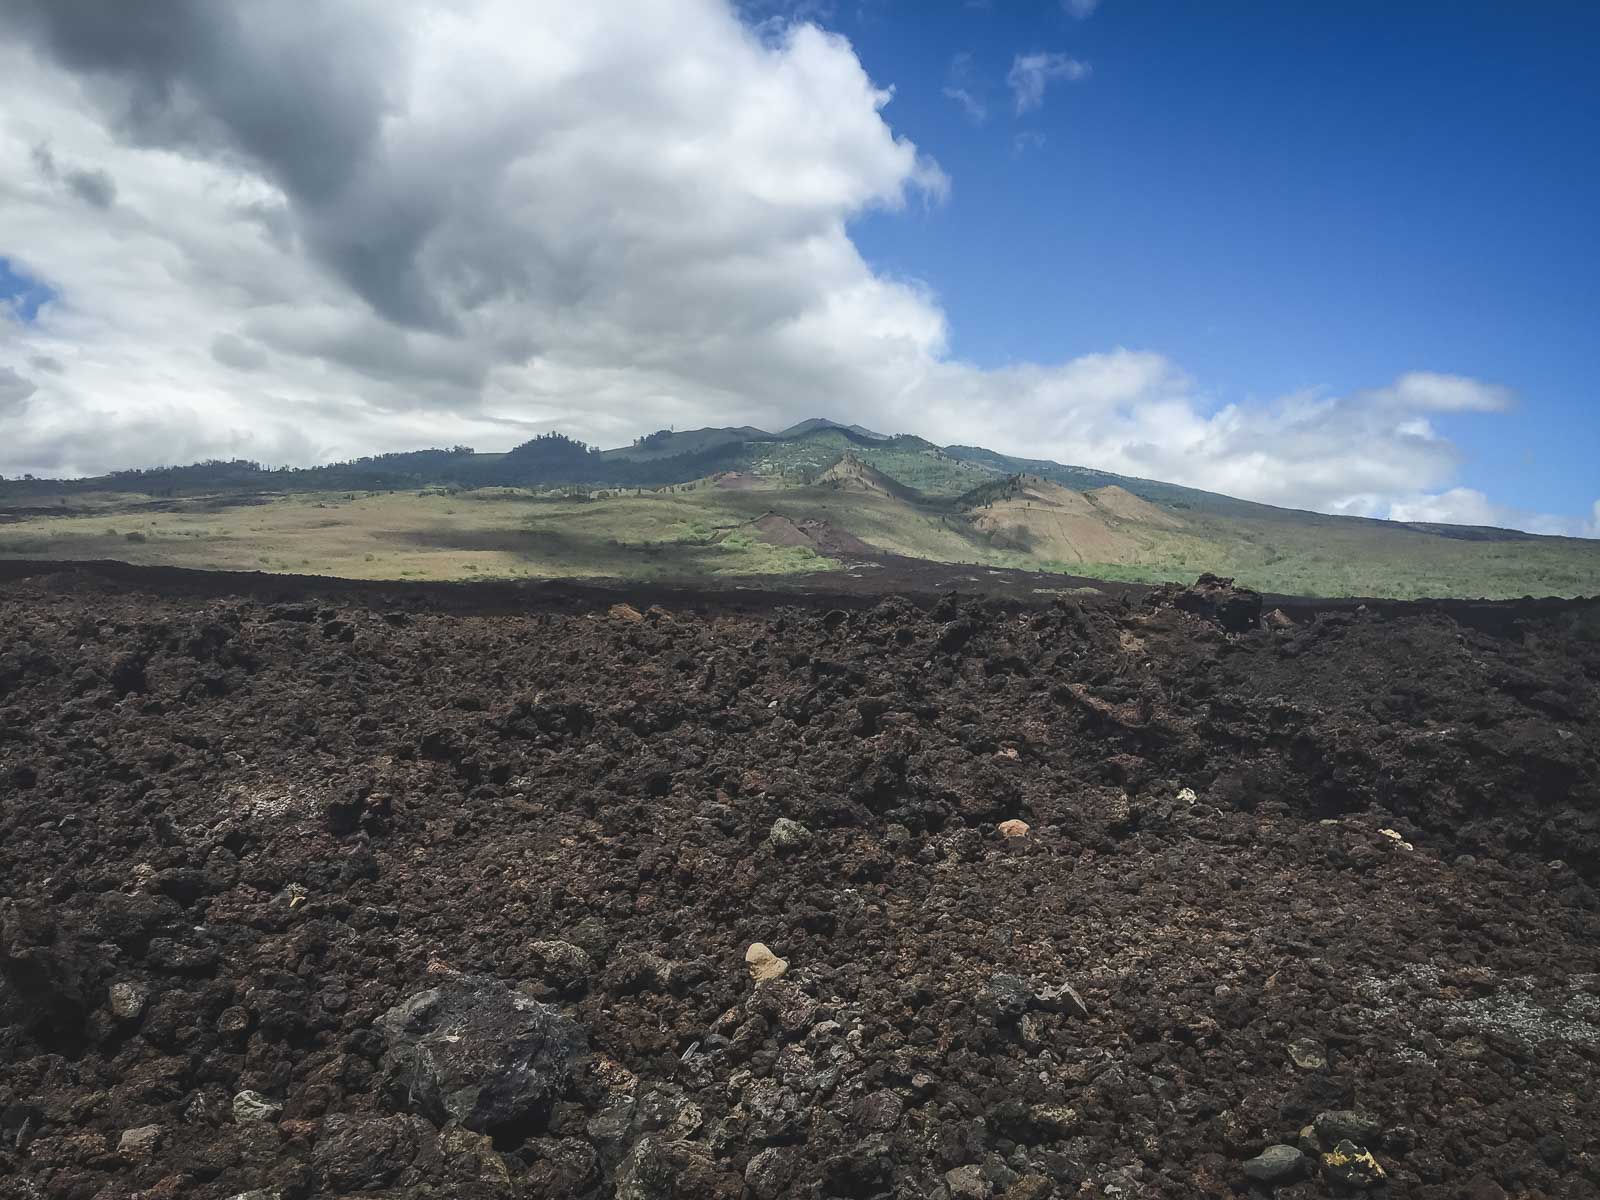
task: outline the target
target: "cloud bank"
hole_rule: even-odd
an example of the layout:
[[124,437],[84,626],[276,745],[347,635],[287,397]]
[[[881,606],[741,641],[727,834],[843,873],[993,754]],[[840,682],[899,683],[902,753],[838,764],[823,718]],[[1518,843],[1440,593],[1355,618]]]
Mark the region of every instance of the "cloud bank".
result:
[[[815,413],[1329,511],[1385,515],[1396,505],[1447,504],[1458,454],[1429,421],[1441,413],[1496,413],[1511,399],[1489,383],[1418,371],[1359,394],[1220,406],[1160,353],[1118,348],[1064,362],[983,369],[951,356],[945,314],[926,286],[873,271],[850,240],[849,223],[867,212],[941,202],[951,181],[884,118],[892,93],[870,80],[847,42],[810,24],[749,26],[722,0],[550,7],[491,0],[398,6],[376,0],[327,0],[287,9],[266,0],[118,4],[33,0],[5,6],[0,29],[0,258],[51,298],[0,317],[0,473],[84,473],[133,464],[241,454],[279,464],[459,442],[500,449],[553,426],[608,445],[664,425],[753,424],[776,428]],[[1019,107],[1074,70],[1049,56],[1013,67]]]

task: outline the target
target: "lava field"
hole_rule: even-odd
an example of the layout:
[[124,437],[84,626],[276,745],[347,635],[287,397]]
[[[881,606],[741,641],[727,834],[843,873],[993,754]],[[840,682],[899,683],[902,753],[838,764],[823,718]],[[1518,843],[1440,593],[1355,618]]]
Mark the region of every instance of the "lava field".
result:
[[316,1196],[711,1200],[1369,1195],[1454,1200],[1600,1196],[1600,613],[1594,605],[1292,605],[1206,584],[1081,597],[522,593],[38,567],[0,579],[0,1197],[296,1200]]

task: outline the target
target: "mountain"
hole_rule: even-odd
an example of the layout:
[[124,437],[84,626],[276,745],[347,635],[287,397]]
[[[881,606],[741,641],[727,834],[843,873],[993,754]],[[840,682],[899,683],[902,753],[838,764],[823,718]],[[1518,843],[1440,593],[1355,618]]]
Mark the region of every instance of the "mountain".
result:
[[1190,487],[961,445],[941,447],[912,434],[886,435],[819,416],[775,433],[748,426],[659,431],[606,451],[551,432],[502,453],[478,453],[466,446],[373,456],[320,467],[275,469],[244,460],[125,470],[92,479],[0,481],[0,557],[93,557],[380,576],[472,577],[471,572],[555,575],[731,574],[815,570],[887,556],[1146,581],[1186,578],[1208,570],[1269,591],[1305,594],[1506,596],[1600,594],[1600,542],[1535,536],[1516,531],[1333,516],[1271,506]]
[[847,450],[837,461],[816,479],[817,485],[843,491],[880,495],[910,502],[921,500],[922,496],[913,488],[907,486],[885,474],[864,460],[855,451]]
[[710,427],[679,432],[664,430],[639,438],[632,445],[604,451],[601,456],[605,460],[657,461],[757,441],[771,440],[773,435],[753,427]]
[[889,436],[875,432],[855,424],[848,425],[826,418],[817,417],[804,420],[782,431],[776,436],[781,439],[799,437],[818,431],[832,429],[844,430],[872,440],[881,441],[889,441]]

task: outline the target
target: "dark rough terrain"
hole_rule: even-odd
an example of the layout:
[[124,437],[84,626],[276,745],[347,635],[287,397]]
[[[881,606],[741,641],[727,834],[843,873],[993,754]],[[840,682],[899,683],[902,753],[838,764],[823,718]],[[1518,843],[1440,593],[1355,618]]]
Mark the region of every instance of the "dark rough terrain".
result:
[[[1600,1196],[1600,613],[1591,606],[1290,606],[1264,617],[1222,586],[1065,598],[668,597],[562,591],[475,607],[458,592],[49,568],[0,582],[0,1196],[51,1197],[688,1197],[1405,1196],[1441,1200]],[[754,985],[744,955],[758,941],[789,964],[780,979]]]

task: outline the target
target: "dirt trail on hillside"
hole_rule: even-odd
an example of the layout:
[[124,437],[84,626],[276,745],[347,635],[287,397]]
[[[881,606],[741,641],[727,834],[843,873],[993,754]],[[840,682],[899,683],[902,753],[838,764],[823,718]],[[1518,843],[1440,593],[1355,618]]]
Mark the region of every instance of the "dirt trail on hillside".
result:
[[[1592,605],[1264,607],[1219,585],[1081,598],[872,598],[427,588],[11,567],[0,597],[0,1195],[83,1198],[572,1197],[1322,1197],[1367,1170],[1368,1194],[1443,1200],[1600,1195],[1600,624]],[[753,942],[787,964],[779,979],[756,985],[745,962]]]

